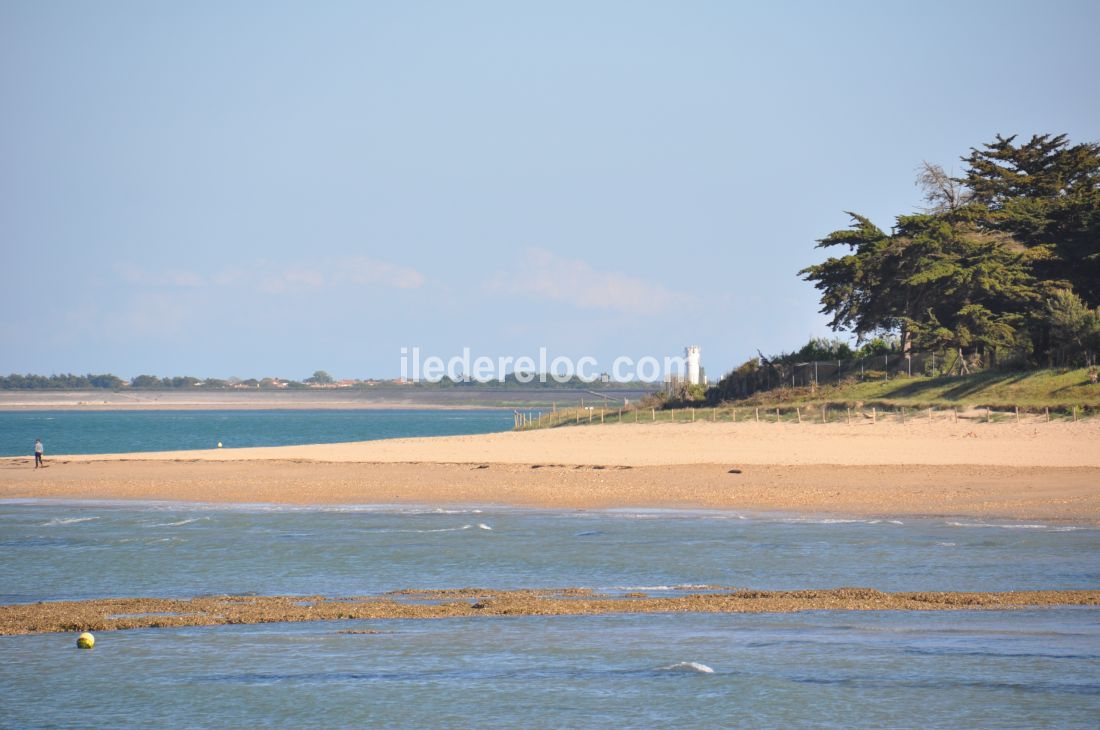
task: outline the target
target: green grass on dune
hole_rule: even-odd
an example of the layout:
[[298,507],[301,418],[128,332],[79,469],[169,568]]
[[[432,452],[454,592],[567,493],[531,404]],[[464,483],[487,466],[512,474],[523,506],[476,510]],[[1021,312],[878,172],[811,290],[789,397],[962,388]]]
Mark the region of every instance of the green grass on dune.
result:
[[808,388],[784,388],[759,393],[738,403],[748,405],[808,403],[850,405],[861,403],[868,405],[927,407],[960,406],[987,407],[995,409],[1040,408],[1100,407],[1100,385],[1091,384],[1086,369],[1071,370],[1042,370],[1013,372],[993,371],[964,376],[942,377],[896,377],[890,380],[871,380]]

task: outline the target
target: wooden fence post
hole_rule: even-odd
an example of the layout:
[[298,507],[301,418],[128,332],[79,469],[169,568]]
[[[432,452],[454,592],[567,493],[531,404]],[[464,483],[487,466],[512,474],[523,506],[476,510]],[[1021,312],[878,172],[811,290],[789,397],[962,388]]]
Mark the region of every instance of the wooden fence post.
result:
[[755,412],[755,419],[758,424],[760,420],[759,411],[759,407],[756,407]]
[[824,403],[821,407],[821,412],[822,422],[823,424],[827,423],[826,405],[825,407]]
[[605,409],[601,407],[601,419],[600,423],[604,425],[605,419]]
[[802,422],[800,411],[800,407],[796,407],[796,411],[797,421],[800,425]]
[[780,423],[780,410],[777,406],[776,411],[776,424]]
[[929,407],[928,412],[928,420],[930,424],[933,420],[932,409],[933,408]]
[[877,407],[873,407],[872,410],[872,424],[876,424],[877,422]]
[[847,425],[851,426],[851,411],[850,407],[846,407],[847,423]]
[[655,408],[651,408],[651,421],[655,422]]
[[1046,422],[1050,423],[1050,416],[1049,407],[1045,407],[1045,418]]
[[953,415],[953,423],[957,423],[957,408],[952,407],[954,408],[952,409]]
[[1077,408],[1075,404],[1072,408],[1073,420],[1073,422],[1077,422]]
[[991,410],[988,406],[987,409],[987,423],[991,423]]
[[1020,420],[1019,407],[1015,405],[1015,413],[1016,423],[1019,424]]

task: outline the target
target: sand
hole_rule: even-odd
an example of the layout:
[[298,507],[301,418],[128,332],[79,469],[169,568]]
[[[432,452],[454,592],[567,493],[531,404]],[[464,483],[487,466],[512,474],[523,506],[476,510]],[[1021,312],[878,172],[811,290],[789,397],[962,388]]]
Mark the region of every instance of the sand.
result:
[[[129,598],[0,605],[0,635],[133,629],[140,628],[370,619],[421,619],[462,617],[685,613],[786,613],[813,610],[852,611],[1003,610],[1065,606],[1100,606],[1100,590],[1052,590],[993,593],[947,592],[888,593],[866,588],[842,588],[831,590],[761,591],[726,589],[683,596],[653,598],[642,592],[621,596],[602,595],[585,589],[495,591],[484,589],[429,591],[403,591],[385,595],[350,598],[327,598],[320,596],[219,596],[188,599]],[[342,633],[378,633],[375,629]]]
[[651,507],[698,508],[888,516],[952,516],[1100,524],[1100,420],[1071,423],[951,423],[937,422],[830,424],[681,423],[599,425],[483,435],[264,448],[63,457],[47,456],[48,469],[34,470],[30,458],[0,459],[0,499],[36,498],[314,504],[468,503],[563,508]]

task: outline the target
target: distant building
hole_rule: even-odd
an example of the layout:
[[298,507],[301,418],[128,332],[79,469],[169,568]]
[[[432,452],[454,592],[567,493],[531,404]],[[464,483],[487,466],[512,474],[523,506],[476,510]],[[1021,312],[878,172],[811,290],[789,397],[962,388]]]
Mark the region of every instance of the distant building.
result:
[[696,344],[685,348],[686,367],[685,382],[691,385],[699,385],[704,383],[700,361],[700,348]]

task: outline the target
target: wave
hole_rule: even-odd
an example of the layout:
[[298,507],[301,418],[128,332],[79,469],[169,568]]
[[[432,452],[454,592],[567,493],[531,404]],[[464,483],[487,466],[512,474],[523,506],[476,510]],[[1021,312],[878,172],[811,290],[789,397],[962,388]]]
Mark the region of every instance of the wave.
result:
[[[408,529],[388,529],[378,530],[381,532],[409,533],[439,533],[463,531],[471,529],[476,526],[472,524],[466,524],[458,527],[440,528]],[[476,527],[483,530],[492,531],[493,528],[483,523],[478,523]]]
[[707,665],[696,662],[681,662],[659,668],[660,671],[673,671],[706,674],[713,674],[714,670]]
[[467,530],[474,528],[472,524],[466,524],[458,527],[438,528],[385,528],[374,530],[371,532],[386,533],[398,533],[415,534],[436,533],[455,532]]
[[1084,528],[1073,526],[1059,526],[1040,524],[1018,523],[1020,524],[1004,523],[962,522],[950,521],[946,521],[945,525],[953,527],[988,528],[1015,529],[1026,529],[1043,530],[1053,532],[1063,532],[1076,531]]
[[891,519],[869,518],[821,518],[799,517],[778,520],[781,522],[791,524],[809,524],[820,525],[843,524],[865,524],[874,525],[881,524],[904,525],[901,520]]
[[202,520],[210,519],[206,517],[196,517],[194,518],[186,519],[174,522],[156,523],[148,525],[151,527],[169,527],[180,526],[196,522]]
[[42,524],[42,526],[57,526],[75,524],[100,519],[96,516],[89,517],[69,518],[58,518],[52,519]]

